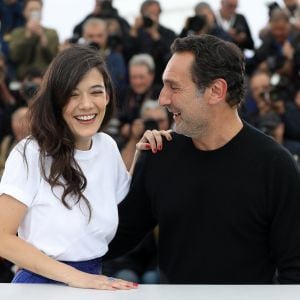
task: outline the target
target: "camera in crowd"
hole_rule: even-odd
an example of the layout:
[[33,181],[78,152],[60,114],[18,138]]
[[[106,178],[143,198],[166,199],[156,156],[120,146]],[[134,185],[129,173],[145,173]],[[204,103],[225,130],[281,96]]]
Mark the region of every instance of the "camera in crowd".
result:
[[144,128],[145,132],[147,130],[159,130],[159,126],[157,121],[153,119],[147,119],[145,120],[144,121]]
[[37,83],[30,81],[25,81],[22,85],[21,90],[21,94],[26,101],[30,101],[36,94],[39,88],[39,85]]
[[285,56],[281,54],[275,54],[277,55],[268,56],[266,61],[267,63],[268,69],[269,69],[271,73],[275,72],[283,67],[284,64],[286,60]]
[[276,73],[274,74],[273,74],[270,80],[271,84],[271,86],[269,90],[261,92],[260,97],[264,99],[267,102],[271,104],[280,101],[289,101],[291,97],[292,93],[290,90],[289,78],[280,75]]
[[151,28],[154,24],[154,22],[151,18],[147,16],[143,16],[143,27],[146,28]]
[[186,27],[186,31],[187,29],[188,34],[193,34],[197,33],[203,29],[207,22],[206,19],[206,17],[201,15],[195,15],[197,16],[189,17],[187,20]]

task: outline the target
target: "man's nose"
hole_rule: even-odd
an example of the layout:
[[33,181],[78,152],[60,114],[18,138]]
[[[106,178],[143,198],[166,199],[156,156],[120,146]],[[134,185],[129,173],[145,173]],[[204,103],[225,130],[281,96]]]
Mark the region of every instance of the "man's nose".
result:
[[163,87],[160,93],[159,98],[158,100],[160,105],[163,106],[169,105],[170,103],[170,98],[165,88]]

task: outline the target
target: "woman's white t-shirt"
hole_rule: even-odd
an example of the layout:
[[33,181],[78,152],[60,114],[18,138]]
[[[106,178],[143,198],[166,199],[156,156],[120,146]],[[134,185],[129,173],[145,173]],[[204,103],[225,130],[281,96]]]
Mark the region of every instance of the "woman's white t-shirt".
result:
[[[71,197],[67,196],[66,200],[72,206],[71,210],[66,208],[61,202],[62,188],[57,186],[51,192],[51,186],[42,178],[39,163],[39,148],[37,143],[31,140],[27,145],[26,152],[27,164],[23,157],[23,151],[26,140],[21,141],[12,151],[7,160],[0,186],[0,194],[4,193],[13,197],[27,206],[28,210],[18,230],[19,237],[30,243],[49,256],[58,260],[71,261],[81,261],[103,256],[108,248],[108,244],[115,234],[118,222],[117,206],[127,194],[130,182],[130,176],[127,171],[114,140],[105,133],[98,133],[93,138],[92,148],[87,151],[75,150],[75,158],[82,170],[87,180],[87,186],[84,192],[85,197],[89,200],[92,210],[91,220],[89,222],[89,215],[87,207],[83,200],[76,205]],[[52,158],[47,158],[46,165],[48,171]]]

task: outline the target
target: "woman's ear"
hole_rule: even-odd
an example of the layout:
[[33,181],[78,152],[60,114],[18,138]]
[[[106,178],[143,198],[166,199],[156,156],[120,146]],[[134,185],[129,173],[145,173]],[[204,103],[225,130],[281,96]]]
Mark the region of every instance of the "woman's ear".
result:
[[110,99],[109,95],[106,95],[106,105],[109,103]]
[[227,83],[224,79],[220,78],[213,81],[210,87],[210,92],[211,90],[209,101],[210,104],[216,104],[222,101],[224,101],[226,100],[227,90]]

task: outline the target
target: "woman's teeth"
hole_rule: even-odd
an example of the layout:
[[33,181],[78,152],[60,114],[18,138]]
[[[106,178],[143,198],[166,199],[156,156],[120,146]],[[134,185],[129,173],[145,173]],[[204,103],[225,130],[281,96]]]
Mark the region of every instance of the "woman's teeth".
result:
[[76,116],[75,118],[81,121],[86,121],[91,120],[96,117],[96,114],[92,114],[92,115]]

